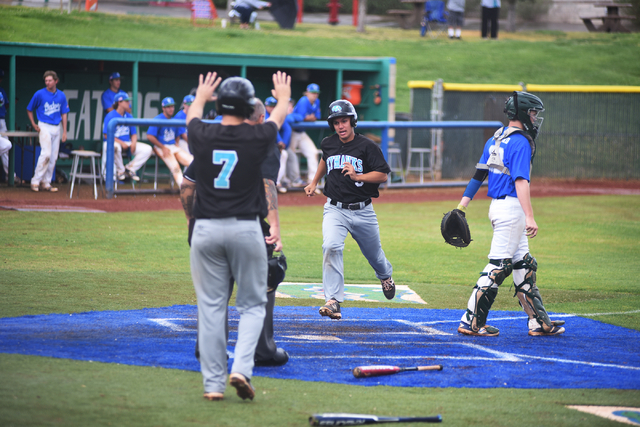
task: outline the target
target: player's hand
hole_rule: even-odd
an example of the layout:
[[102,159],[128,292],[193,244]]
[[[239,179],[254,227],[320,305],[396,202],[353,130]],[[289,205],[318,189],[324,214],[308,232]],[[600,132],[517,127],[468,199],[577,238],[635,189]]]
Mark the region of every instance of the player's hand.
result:
[[272,91],[272,95],[280,102],[288,102],[291,97],[291,77],[285,73],[280,71],[273,74],[273,80],[274,88]]
[[282,142],[279,142],[278,145],[279,150],[282,151],[286,149],[286,145]]
[[346,161],[343,165],[343,169],[342,173],[353,181],[357,181],[357,174],[352,164]]
[[304,189],[305,192],[308,197],[312,197],[316,195],[316,184],[312,183],[310,184],[308,184]]
[[65,130],[64,129],[61,137],[61,142],[66,142],[67,138],[67,131]]
[[526,232],[526,235],[531,238],[533,238],[537,235],[538,229],[537,223],[536,222],[533,217],[531,217],[525,219],[526,229],[525,227]]
[[168,147],[167,147],[163,145],[162,149],[163,157],[166,158],[171,156],[171,152]]
[[212,102],[216,100],[216,97],[214,97],[214,93],[218,86],[219,86],[222,79],[218,76],[216,72],[208,72],[206,76],[200,74],[199,79],[199,84],[196,93],[196,97],[205,102]]

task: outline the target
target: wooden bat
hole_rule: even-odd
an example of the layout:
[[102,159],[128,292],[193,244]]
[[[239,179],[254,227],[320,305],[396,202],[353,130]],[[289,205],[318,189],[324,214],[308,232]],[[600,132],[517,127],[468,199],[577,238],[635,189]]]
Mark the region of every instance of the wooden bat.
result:
[[370,424],[401,422],[426,422],[433,423],[442,422],[442,418],[441,415],[426,417],[386,417],[371,415],[340,413],[325,413],[323,414],[313,414],[309,419],[309,424],[312,426],[348,426]]
[[372,377],[377,376],[390,375],[406,371],[413,371],[442,370],[444,366],[440,365],[421,366],[402,368],[398,366],[382,365],[373,365],[369,366],[360,366],[353,369],[353,373],[354,377],[359,378]]

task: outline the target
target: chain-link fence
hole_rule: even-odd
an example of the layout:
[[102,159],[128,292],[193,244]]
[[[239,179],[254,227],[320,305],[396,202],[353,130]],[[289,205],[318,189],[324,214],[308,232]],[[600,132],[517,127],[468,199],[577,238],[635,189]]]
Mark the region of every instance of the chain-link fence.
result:
[[[572,178],[640,179],[640,92],[640,87],[584,87],[528,85],[528,91],[540,97],[545,105],[544,120],[537,142],[537,152],[533,165],[534,175],[539,177]],[[442,120],[449,121],[497,120],[507,123],[503,110],[505,101],[513,90],[522,90],[520,86],[458,85],[445,83]],[[489,129],[445,129],[442,138],[441,169],[436,176],[442,179],[467,179],[473,174],[484,144],[494,131]],[[412,82],[412,120],[431,120],[432,114],[431,110],[433,89]],[[412,147],[431,147],[431,133],[427,130],[414,130],[408,137]]]

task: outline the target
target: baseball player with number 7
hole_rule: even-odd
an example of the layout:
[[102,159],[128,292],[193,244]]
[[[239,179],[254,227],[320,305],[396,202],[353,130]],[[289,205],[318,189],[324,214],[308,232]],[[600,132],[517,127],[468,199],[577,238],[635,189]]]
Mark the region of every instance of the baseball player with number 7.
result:
[[564,321],[551,321],[543,303],[536,281],[537,261],[529,252],[528,238],[534,238],[538,232],[538,226],[534,218],[530,195],[530,181],[531,167],[536,148],[535,141],[543,120],[540,114],[545,110],[542,101],[536,96],[526,92],[514,92],[506,101],[504,111],[509,120],[509,125],[501,128],[486,143],[475,174],[466,188],[457,210],[464,212],[488,175],[488,196],[492,198],[489,213],[493,231],[489,260],[474,288],[458,329],[459,333],[476,336],[499,336],[499,329],[486,324],[488,313],[497,295],[499,286],[513,273],[515,292],[520,304],[528,316],[529,336],[545,336],[562,334]]
[[[278,102],[268,121],[263,124],[250,125],[244,121],[253,113],[256,101],[254,88],[249,80],[239,77],[231,77],[221,83],[216,73],[208,73],[206,77],[200,76],[195,99],[188,111],[186,120],[191,149],[194,156],[197,194],[193,211],[195,222],[192,236],[190,257],[191,271],[198,304],[198,339],[205,398],[214,401],[223,399],[226,386],[227,362],[225,324],[231,277],[235,278],[237,284],[236,307],[240,315],[234,360],[229,381],[242,399],[254,399],[255,393],[251,380],[254,364],[254,354],[264,322],[267,299],[267,280],[268,274],[267,253],[261,223],[267,212],[261,165],[269,150],[273,150],[277,132],[284,122],[291,93],[291,77],[278,71],[273,77],[274,88],[273,93]],[[206,101],[213,101],[214,90],[220,85],[215,107],[223,120],[219,123],[204,123],[201,119]]]

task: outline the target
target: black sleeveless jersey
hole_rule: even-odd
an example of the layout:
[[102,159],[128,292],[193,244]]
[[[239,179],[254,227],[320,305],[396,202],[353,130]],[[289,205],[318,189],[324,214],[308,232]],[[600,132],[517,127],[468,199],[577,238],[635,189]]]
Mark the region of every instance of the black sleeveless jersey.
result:
[[337,134],[325,138],[321,143],[322,157],[326,164],[327,168],[326,182],[323,194],[332,199],[344,203],[353,203],[365,201],[370,198],[375,198],[379,196],[379,184],[356,182],[342,174],[343,163],[347,162],[352,163],[357,174],[363,174],[374,171],[389,174],[390,168],[385,160],[381,150],[374,142],[360,134],[356,133],[354,139],[346,144],[342,142]]

